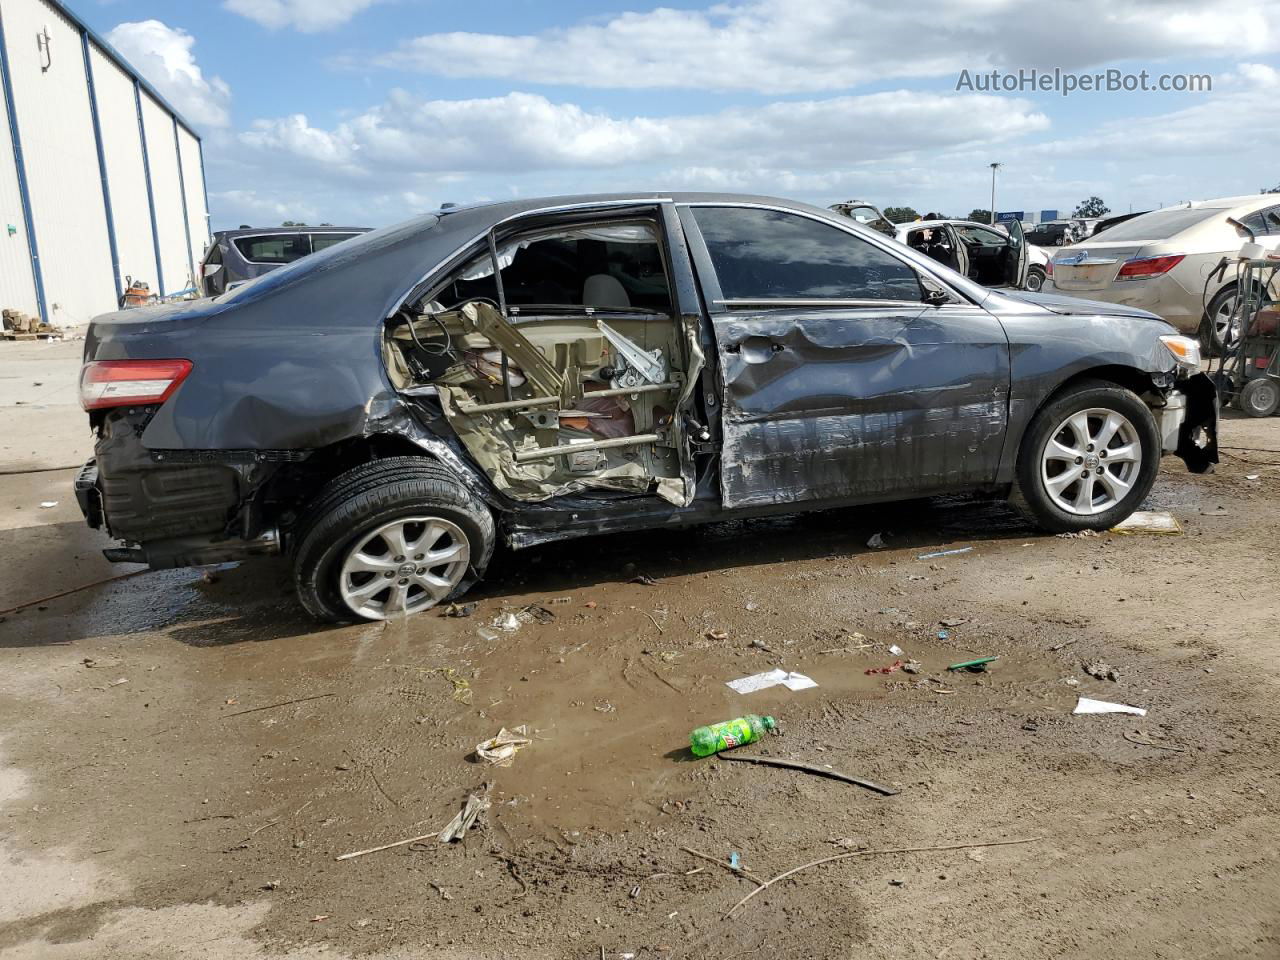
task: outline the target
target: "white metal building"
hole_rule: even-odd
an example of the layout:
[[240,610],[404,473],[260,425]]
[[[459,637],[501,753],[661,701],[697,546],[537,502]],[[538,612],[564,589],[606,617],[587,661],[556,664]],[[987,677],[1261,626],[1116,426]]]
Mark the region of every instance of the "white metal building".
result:
[[107,42],[82,23],[60,0],[0,0],[0,245],[0,308],[23,310],[57,326],[77,325],[117,306],[128,276],[148,283],[151,292],[169,296],[190,287],[209,236],[201,140],[191,127]]

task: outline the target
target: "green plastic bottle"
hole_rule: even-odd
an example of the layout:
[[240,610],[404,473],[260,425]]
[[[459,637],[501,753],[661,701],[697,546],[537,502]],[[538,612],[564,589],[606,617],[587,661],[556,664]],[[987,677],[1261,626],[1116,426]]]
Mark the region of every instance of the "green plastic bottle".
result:
[[700,757],[709,756],[718,752],[760,740],[766,732],[774,730],[777,722],[770,716],[747,715],[736,719],[698,728],[690,733],[690,746],[694,755]]

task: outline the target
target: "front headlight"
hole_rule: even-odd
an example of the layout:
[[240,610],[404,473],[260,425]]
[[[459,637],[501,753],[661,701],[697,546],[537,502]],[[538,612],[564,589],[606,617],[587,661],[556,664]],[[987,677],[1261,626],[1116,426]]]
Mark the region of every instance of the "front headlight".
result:
[[1168,335],[1159,337],[1161,342],[1173,356],[1178,366],[1180,375],[1185,375],[1199,372],[1201,360],[1200,344],[1195,338],[1178,335]]

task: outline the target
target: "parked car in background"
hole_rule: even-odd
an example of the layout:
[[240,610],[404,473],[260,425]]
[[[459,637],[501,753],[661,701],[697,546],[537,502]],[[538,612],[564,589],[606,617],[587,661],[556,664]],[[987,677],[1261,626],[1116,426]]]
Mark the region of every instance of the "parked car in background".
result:
[[319,619],[379,619],[415,614],[462,594],[482,577],[499,536],[514,549],[577,536],[610,534],[607,550],[627,551],[621,532],[961,492],[1017,496],[1036,522],[1050,531],[1107,530],[1139,506],[1154,483],[1163,452],[1175,452],[1198,473],[1217,460],[1215,387],[1199,369],[1198,345],[1142,310],[987,289],[912,248],[827,210],[767,196],[668,193],[526,199],[438,211],[305,257],[225,296],[105,315],[86,334],[80,396],[96,435],[95,454],[74,483],[86,520],[124,542],[107,557],[159,567],[199,564],[282,550],[291,558],[298,598]]
[[957,220],[925,220],[897,225],[896,238],[985,286],[1022,288],[1035,292],[1041,289],[1045,280],[1049,256],[1044,250],[1026,242],[1020,222],[1002,223],[992,226],[971,221]]
[[286,227],[270,228],[245,228],[216,232],[202,262],[200,273],[203,295],[211,297],[220,295],[240,284],[292,262],[368,231],[367,227],[324,227],[311,228]]
[[1041,247],[1063,246],[1072,242],[1072,231],[1070,222],[1058,220],[1059,221],[1047,221],[1035,224],[1025,232],[1028,242]]
[[1151,211],[1140,211],[1135,213],[1130,213],[1099,219],[1094,226],[1091,236],[1095,236],[1104,231],[1112,227],[1128,221]]
[[1237,255],[1243,243],[1253,237],[1268,251],[1280,250],[1280,196],[1265,194],[1191,202],[1146,213],[1109,228],[1099,236],[1055,251],[1050,266],[1050,284],[1046,290],[1142,308],[1160,316],[1185,333],[1198,335],[1207,351],[1218,351],[1238,334],[1239,318],[1233,319],[1237,294],[1236,269],[1223,263]]
[[858,200],[851,200],[830,205],[827,209],[848,217],[863,225],[876,230],[888,236],[896,236],[897,226],[885,216],[874,204]]

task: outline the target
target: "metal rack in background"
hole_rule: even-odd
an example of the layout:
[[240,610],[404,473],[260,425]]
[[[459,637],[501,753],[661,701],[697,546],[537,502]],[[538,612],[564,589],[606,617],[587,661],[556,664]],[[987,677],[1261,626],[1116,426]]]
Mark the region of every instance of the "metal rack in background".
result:
[[1272,416],[1280,407],[1280,304],[1273,303],[1269,293],[1280,268],[1280,259],[1248,259],[1239,261],[1235,306],[1227,327],[1227,344],[1220,355],[1217,370],[1211,374],[1217,387],[1221,404],[1234,406],[1250,416],[1259,417]]

